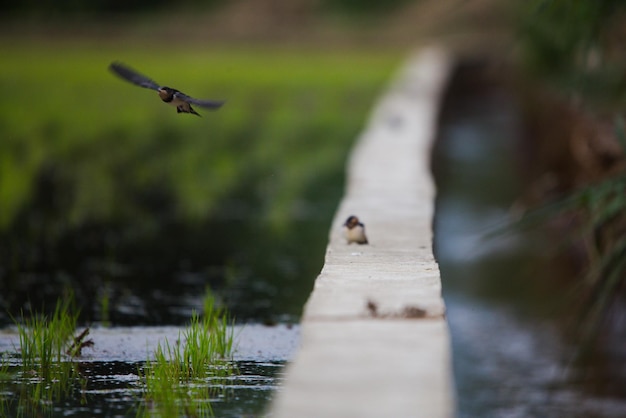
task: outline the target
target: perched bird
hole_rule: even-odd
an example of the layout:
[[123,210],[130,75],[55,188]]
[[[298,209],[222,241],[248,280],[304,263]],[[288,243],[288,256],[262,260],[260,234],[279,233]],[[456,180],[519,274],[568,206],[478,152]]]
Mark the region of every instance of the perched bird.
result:
[[354,216],[349,216],[343,225],[344,227],[344,234],[347,240],[348,244],[354,243],[361,244],[368,244],[367,238],[365,234],[365,228],[364,224],[359,221],[358,217]]
[[224,101],[206,100],[196,99],[186,95],[178,90],[172,88],[161,86],[149,78],[118,62],[114,62],[108,67],[111,71],[120,77],[136,85],[157,91],[159,96],[163,102],[170,104],[176,107],[178,113],[189,113],[200,116],[191,106],[191,104],[197,105],[204,108],[211,109],[217,109],[223,105]]

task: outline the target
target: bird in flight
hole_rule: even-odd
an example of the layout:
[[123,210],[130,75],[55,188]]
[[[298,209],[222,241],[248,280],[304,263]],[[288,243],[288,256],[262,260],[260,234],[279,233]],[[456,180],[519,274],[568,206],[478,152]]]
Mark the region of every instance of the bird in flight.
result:
[[189,96],[175,89],[169,87],[161,86],[151,79],[141,74],[121,63],[117,62],[112,62],[109,67],[111,71],[123,79],[141,87],[151,89],[157,91],[159,96],[163,102],[170,104],[176,107],[178,113],[189,113],[200,116],[191,106],[193,104],[204,108],[213,110],[217,109],[223,105],[224,101],[196,99]]

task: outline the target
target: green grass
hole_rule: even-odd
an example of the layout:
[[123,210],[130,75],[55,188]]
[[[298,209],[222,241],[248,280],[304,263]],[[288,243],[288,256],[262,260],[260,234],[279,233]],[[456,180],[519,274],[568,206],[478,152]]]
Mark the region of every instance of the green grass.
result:
[[163,344],[159,343],[153,355],[153,359],[147,362],[143,369],[144,387],[144,398],[138,410],[138,416],[159,417],[185,416],[192,417],[205,417],[212,416],[211,399],[217,396],[216,381],[233,374],[235,370],[229,362],[232,353],[234,340],[232,324],[228,314],[223,308],[216,305],[215,300],[209,290],[204,298],[204,312],[201,318],[194,312],[189,325],[180,335],[178,341],[173,345],[166,339]]
[[[159,344],[141,372],[144,396],[137,411],[138,416],[163,417],[181,416],[196,417],[212,416],[211,399],[218,395],[220,379],[230,376],[236,371],[231,362],[234,341],[233,322],[225,308],[218,304],[208,288],[204,298],[202,316],[193,313],[190,323],[180,334],[177,342],[173,344],[166,340]],[[13,410],[20,416],[46,416],[66,396],[84,396],[84,388],[87,382],[76,369],[73,359],[81,352],[75,348],[83,342],[87,331],[74,338],[77,315],[72,307],[72,298],[68,297],[58,301],[53,315],[49,317],[35,313],[16,322],[19,336],[19,349],[17,353],[21,361],[19,367],[11,367],[8,353],[1,353],[0,382],[7,393],[13,392],[15,396],[3,395],[0,399],[0,411],[3,415]],[[82,390],[72,393],[72,389],[79,386]]]
[[[17,402],[15,410],[18,416],[37,416],[50,414],[54,403],[71,393],[73,382],[81,383],[82,379],[76,371],[72,360],[79,352],[74,345],[81,343],[87,331],[77,338],[72,337],[76,329],[78,313],[74,307],[73,293],[58,300],[52,314],[48,316],[37,312],[31,312],[27,315],[22,314],[15,322],[19,337],[19,348],[16,354],[20,360],[19,367],[10,367],[8,358],[2,357],[2,386],[16,386]],[[14,400],[4,395],[0,401],[0,412],[5,412],[12,408]]]
[[[32,201],[35,179],[44,167],[54,172],[55,178],[65,189],[65,195],[55,197],[65,213],[65,226],[75,225],[90,219],[108,219],[141,215],[141,208],[130,198],[133,192],[157,186],[168,188],[175,196],[177,213],[194,218],[203,218],[216,206],[217,202],[250,176],[264,176],[270,184],[264,191],[272,204],[259,209],[268,217],[278,222],[289,210],[289,202],[312,178],[344,158],[346,148],[362,126],[373,100],[398,60],[390,53],[196,49],[169,48],[166,54],[158,48],[63,45],[6,44],[1,47],[10,58],[0,67],[0,85],[5,93],[0,100],[0,228],[6,229],[22,209]],[[135,87],[118,79],[108,72],[107,67],[112,60],[121,60],[158,81],[195,96],[228,100],[226,105],[216,113],[199,110],[203,118],[176,114],[174,109],[161,103],[155,92]]]
[[53,379],[53,372],[58,364],[62,363],[66,356],[66,351],[76,328],[78,313],[72,308],[73,298],[68,297],[57,302],[55,310],[51,317],[32,313],[26,318],[23,314],[21,320],[16,322],[20,343],[20,354],[24,370],[35,371],[36,376],[44,380],[49,381]]

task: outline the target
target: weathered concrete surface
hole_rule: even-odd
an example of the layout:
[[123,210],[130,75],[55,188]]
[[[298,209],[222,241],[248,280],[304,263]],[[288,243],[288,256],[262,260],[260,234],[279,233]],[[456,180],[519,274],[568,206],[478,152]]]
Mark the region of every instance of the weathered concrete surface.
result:
[[[422,417],[433,418],[454,416],[454,409],[448,327],[445,321],[439,270],[432,253],[432,224],[434,201],[434,188],[429,169],[430,146],[433,140],[439,102],[450,68],[449,58],[440,50],[426,49],[411,57],[375,110],[370,123],[361,136],[350,158],[346,193],[334,218],[324,266],[304,310],[301,327],[301,346],[292,364],[288,365],[286,383],[272,404],[272,417]],[[347,245],[340,226],[353,213],[366,224],[369,245]]]

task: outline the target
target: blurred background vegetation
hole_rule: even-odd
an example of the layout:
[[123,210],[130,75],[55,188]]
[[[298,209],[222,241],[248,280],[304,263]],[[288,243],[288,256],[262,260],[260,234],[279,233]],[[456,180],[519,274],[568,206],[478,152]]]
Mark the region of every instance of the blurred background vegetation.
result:
[[[53,297],[67,285],[76,288],[86,316],[96,320],[101,298],[113,298],[111,319],[161,323],[174,312],[163,313],[163,307],[180,307],[185,313],[195,305],[184,297],[199,296],[206,283],[222,289],[237,317],[284,315],[296,317],[323,257],[328,225],[343,189],[343,161],[349,147],[360,131],[370,106],[396,62],[395,54],[290,52],[173,47],[164,63],[159,47],[99,47],[62,43],[5,44],[2,48],[12,56],[0,70],[0,84],[7,94],[0,102],[0,156],[2,160],[0,182],[1,273],[5,306],[13,310],[27,302],[38,303]],[[155,93],[122,82],[107,71],[108,62],[119,59],[132,64],[152,77],[196,96],[226,99],[228,103],[217,112],[201,111],[203,118],[190,118],[161,103]]]
[[[344,158],[365,122],[372,104],[402,56],[397,50],[339,48],[312,46],[304,50],[265,43],[215,41],[199,35],[186,42],[180,38],[166,39],[159,35],[160,23],[168,20],[166,4],[134,2],[106,3],[46,2],[34,4],[4,4],[6,21],[0,42],[6,58],[0,69],[0,86],[6,93],[0,101],[0,287],[2,311],[15,312],[22,308],[52,306],[67,286],[75,290],[84,320],[105,320],[115,324],[146,323],[162,324],[185,321],[199,302],[206,284],[214,288],[239,320],[296,320],[323,261],[329,224],[343,190]],[[160,82],[199,97],[226,99],[226,105],[216,113],[200,110],[202,118],[178,115],[153,93],[120,81],[106,69],[111,61],[122,60]],[[22,39],[9,28],[36,21],[36,29]],[[148,19],[140,34],[128,35],[125,31],[137,26],[124,19]],[[213,17],[210,10],[194,23]],[[185,30],[184,18],[173,25]],[[103,31],[89,29],[90,24],[101,27]]]
[[530,210],[522,223],[553,229],[562,236],[559,252],[569,254],[579,273],[567,280],[574,288],[575,314],[573,321],[576,334],[588,345],[599,337],[609,341],[623,338],[625,329],[622,317],[626,307],[626,132],[623,127],[626,110],[626,52],[623,48],[626,38],[626,3],[614,0],[572,2],[563,0],[535,0],[521,4],[519,15],[520,60],[524,81],[520,96],[526,119],[527,135],[526,194],[517,202]]
[[[0,43],[4,52],[0,69],[0,286],[2,308],[13,310],[55,299],[65,285],[75,288],[85,319],[111,318],[114,323],[162,323],[188,317],[199,290],[208,284],[217,289],[238,318],[296,319],[322,262],[330,220],[343,189],[343,164],[348,150],[362,128],[373,102],[407,51],[434,40],[446,44],[461,59],[481,57],[506,73],[517,87],[527,132],[523,158],[527,192],[517,203],[525,210],[623,174],[623,132],[626,17],[621,0],[532,0],[506,3],[489,0],[456,1],[224,0],[169,2],[156,1],[84,2],[0,2]],[[599,251],[620,250],[623,226],[623,193],[615,192],[616,202],[593,205],[587,197],[548,218],[574,218],[586,236],[572,242],[601,242],[594,248],[575,243],[574,254],[584,254],[591,266]],[[105,69],[112,60],[122,60],[158,81],[195,96],[228,100],[218,112],[201,111],[202,119],[177,114],[149,91],[138,89],[115,78]],[[593,212],[609,206],[611,217]]]

